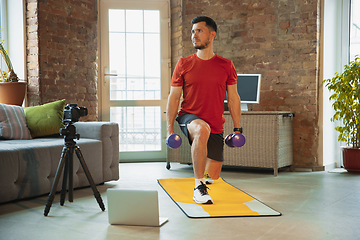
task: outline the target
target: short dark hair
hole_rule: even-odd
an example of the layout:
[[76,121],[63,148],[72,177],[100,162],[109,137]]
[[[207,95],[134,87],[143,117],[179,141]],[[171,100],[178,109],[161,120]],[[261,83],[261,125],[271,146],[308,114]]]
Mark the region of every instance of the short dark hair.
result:
[[205,16],[198,16],[193,19],[192,19],[191,23],[193,24],[201,22],[205,22],[207,27],[210,28],[217,33],[217,26],[214,20],[209,17]]

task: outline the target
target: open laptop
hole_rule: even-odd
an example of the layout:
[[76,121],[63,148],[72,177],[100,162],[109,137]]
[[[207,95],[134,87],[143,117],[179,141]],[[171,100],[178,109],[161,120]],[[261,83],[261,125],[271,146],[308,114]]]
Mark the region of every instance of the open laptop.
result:
[[135,190],[113,189],[108,189],[107,192],[108,216],[110,224],[136,225],[145,226],[160,226],[169,220],[166,218],[159,218],[158,193],[156,190]]

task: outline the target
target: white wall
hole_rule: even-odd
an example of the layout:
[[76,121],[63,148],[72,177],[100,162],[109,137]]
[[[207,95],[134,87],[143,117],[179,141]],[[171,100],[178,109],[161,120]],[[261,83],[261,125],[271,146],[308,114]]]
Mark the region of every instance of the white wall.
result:
[[[324,8],[322,22],[323,45],[321,71],[320,76],[320,80],[332,78],[336,72],[342,73],[343,63],[344,65],[342,47],[344,43],[342,37],[344,36],[342,24],[342,11],[343,1],[325,0],[323,2]],[[323,139],[322,143],[323,149],[322,153],[323,159],[323,166],[330,168],[336,163],[339,168],[342,162],[340,144],[337,140],[338,134],[334,129],[335,123],[329,122],[334,113],[329,97],[331,94],[323,84],[322,89],[322,100],[323,101],[321,110],[322,116],[322,135]]]
[[20,79],[25,79],[26,75],[25,66],[25,38],[24,17],[23,0],[7,0],[7,14],[8,18],[7,25],[8,29],[7,42],[7,46],[11,61],[15,72]]

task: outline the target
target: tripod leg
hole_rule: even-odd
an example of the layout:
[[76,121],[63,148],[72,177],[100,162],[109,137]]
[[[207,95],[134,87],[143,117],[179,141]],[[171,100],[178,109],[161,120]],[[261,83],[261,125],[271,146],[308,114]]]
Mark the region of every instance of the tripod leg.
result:
[[92,177],[88,169],[83,156],[78,146],[76,146],[75,151],[78,158],[80,162],[88,180],[93,191],[93,193],[102,211],[105,211],[105,207],[102,200],[101,196],[96,187]]
[[70,148],[70,152],[68,156],[69,168],[69,202],[73,202],[73,159],[74,147],[72,146],[68,148]]
[[63,181],[61,190],[60,195],[60,205],[63,206],[65,201],[66,194],[67,188],[67,183],[69,168],[69,154],[67,154],[67,157],[65,159],[65,165],[63,177]]
[[47,200],[46,206],[44,211],[44,215],[47,216],[50,210],[50,208],[52,204],[56,190],[60,177],[61,172],[64,167],[65,161],[66,161],[67,149],[65,146],[62,151],[62,154],[60,160],[55,176],[50,193]]

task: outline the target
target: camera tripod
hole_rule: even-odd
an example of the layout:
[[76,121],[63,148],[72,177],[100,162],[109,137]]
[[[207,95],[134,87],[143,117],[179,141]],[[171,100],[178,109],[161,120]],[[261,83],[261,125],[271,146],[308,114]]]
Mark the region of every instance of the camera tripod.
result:
[[80,149],[76,144],[75,139],[79,139],[80,135],[76,133],[76,128],[71,122],[67,124],[66,128],[61,129],[60,134],[65,136],[64,139],[65,141],[60,160],[56,173],[52,186],[50,193],[47,200],[46,206],[44,211],[44,215],[47,216],[50,210],[60,178],[61,172],[64,168],[63,181],[62,186],[60,194],[60,205],[63,206],[64,204],[66,193],[67,178],[69,178],[69,202],[73,202],[73,155],[74,150],[78,158],[88,180],[93,191],[95,197],[102,211],[106,210],[101,197],[96,187],[92,177],[88,169],[83,156]]

